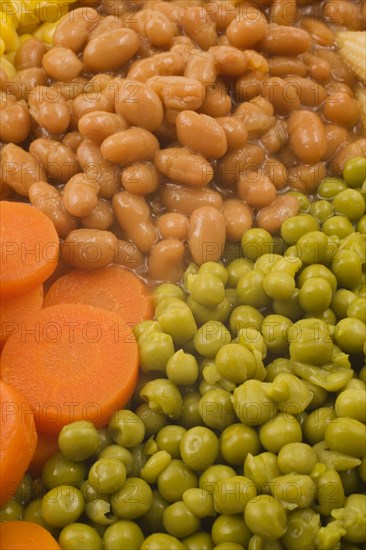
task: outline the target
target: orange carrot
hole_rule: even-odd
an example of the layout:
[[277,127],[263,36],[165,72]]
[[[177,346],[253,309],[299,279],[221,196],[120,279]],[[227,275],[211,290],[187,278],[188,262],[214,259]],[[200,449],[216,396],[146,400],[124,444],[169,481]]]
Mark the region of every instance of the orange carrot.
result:
[[22,521],[9,521],[7,522],[0,523],[0,546],[1,550],[60,550],[60,547],[54,538],[45,528],[38,524],[32,522]]
[[29,404],[24,396],[16,389],[0,380],[0,401],[1,411],[0,434],[0,507],[4,505],[14,494],[22,478],[28,467],[36,446],[37,438],[33,413]]
[[0,378],[23,392],[34,412],[36,425],[39,432],[50,435],[57,435],[64,425],[70,422],[83,419],[92,421],[98,427],[106,425],[115,410],[124,406],[130,398],[136,385],[138,372],[138,352],[137,345],[130,326],[116,313],[104,309],[82,304],[61,304],[45,308],[28,317],[21,331],[9,337],[1,353]]
[[20,330],[21,323],[25,321],[26,317],[42,308],[43,300],[43,286],[41,285],[24,295],[6,299],[2,299],[0,303],[0,351],[10,335]]
[[152,298],[145,284],[132,273],[121,266],[112,265],[108,267],[92,271],[81,271],[75,270],[59,278],[50,288],[45,297],[44,307],[62,303],[83,303],[108,309],[120,313],[122,317],[133,324],[145,319],[153,319],[153,309]]
[[37,208],[28,204],[14,202],[0,201],[0,242],[1,256],[0,293],[2,297],[10,298],[28,293],[44,282],[52,273],[56,267],[59,250],[59,239],[53,224],[47,216]]
[[35,451],[30,463],[28,470],[29,474],[34,478],[40,477],[42,472],[43,467],[46,461],[54,454],[59,451],[58,442],[58,437],[38,433],[38,437],[37,444]]

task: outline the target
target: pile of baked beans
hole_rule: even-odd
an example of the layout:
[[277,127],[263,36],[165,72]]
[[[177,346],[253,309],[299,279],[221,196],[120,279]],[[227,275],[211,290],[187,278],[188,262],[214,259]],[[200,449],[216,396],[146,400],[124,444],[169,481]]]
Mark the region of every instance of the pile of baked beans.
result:
[[9,79],[2,70],[0,80],[1,197],[28,200],[51,217],[62,240],[62,260],[76,268],[93,269],[117,262],[152,280],[179,281],[189,258],[199,264],[220,258],[227,243],[239,241],[245,231],[255,225],[276,236],[284,219],[299,212],[299,195],[293,191],[312,195],[325,176],[338,176],[348,158],[366,155],[366,142],[361,123],[361,107],[354,94],[361,85],[337,53],[336,30],[365,30],[366,2],[360,1],[327,0],[319,3],[300,0],[202,1],[197,0],[147,1],[102,0],[81,2],[57,24],[51,49],[34,37],[23,42],[15,57],[16,76]]

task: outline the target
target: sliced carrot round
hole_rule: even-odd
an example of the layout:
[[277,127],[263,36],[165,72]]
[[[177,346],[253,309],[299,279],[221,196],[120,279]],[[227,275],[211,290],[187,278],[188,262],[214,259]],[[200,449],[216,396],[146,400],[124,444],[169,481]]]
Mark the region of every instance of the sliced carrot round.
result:
[[29,465],[28,470],[29,474],[34,478],[41,477],[43,467],[47,460],[57,452],[59,451],[58,442],[58,437],[55,435],[47,435],[42,433],[38,433],[38,437],[37,444],[34,454]]
[[52,535],[44,528],[38,524],[32,522],[22,521],[9,521],[7,522],[0,523],[0,544],[1,550],[60,550],[60,547]]
[[75,270],[61,277],[55,281],[46,294],[44,305],[46,307],[61,303],[83,303],[105,308],[119,313],[125,319],[134,324],[146,319],[152,319],[154,310],[151,296],[146,285],[131,272],[121,266],[114,265],[92,271],[83,271]]
[[25,397],[15,388],[0,380],[0,403],[1,411],[0,434],[0,477],[1,483],[0,490],[0,508],[14,495],[21,480],[28,467],[36,447],[37,437],[33,413],[31,408]]
[[0,240],[1,260],[0,283],[0,293],[2,297],[11,298],[29,292],[44,282],[52,273],[56,267],[59,250],[59,239],[53,223],[41,210],[28,204],[15,202],[0,201]]
[[56,436],[64,425],[73,421],[82,419],[92,421],[98,427],[106,425],[114,411],[124,406],[130,398],[136,385],[138,373],[138,348],[130,326],[116,313],[104,309],[82,304],[61,304],[45,308],[28,317],[22,330],[8,338],[1,355],[0,375],[3,380],[23,392],[34,412],[36,425],[39,432]]
[[41,284],[27,294],[7,299],[1,299],[0,306],[0,351],[8,337],[21,329],[21,325],[29,315],[41,309],[43,302],[43,286]]

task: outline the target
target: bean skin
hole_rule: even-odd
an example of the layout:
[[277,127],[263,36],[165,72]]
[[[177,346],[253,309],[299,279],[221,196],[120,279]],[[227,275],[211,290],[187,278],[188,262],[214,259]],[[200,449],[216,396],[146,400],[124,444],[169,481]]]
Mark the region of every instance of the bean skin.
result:
[[356,124],[360,118],[361,111],[359,102],[355,99],[351,97],[346,93],[338,92],[328,97],[324,104],[323,111],[324,115],[330,122],[350,128]]
[[124,240],[119,238],[118,242],[116,259],[114,259],[116,263],[125,267],[132,269],[136,269],[142,266],[144,260],[143,256],[135,244]]
[[329,47],[333,45],[335,37],[334,33],[331,28],[321,21],[308,17],[301,17],[300,24],[303,29],[309,33],[313,41],[320,46]]
[[147,262],[149,270],[149,274],[152,279],[156,281],[168,281],[174,283],[179,282],[183,275],[184,269],[183,260],[185,248],[181,241],[173,238],[164,239],[156,243],[151,249]]
[[84,217],[90,215],[97,205],[98,201],[99,184],[95,181],[91,179],[83,172],[72,177],[66,184],[63,191],[63,195],[62,199],[65,210],[72,215],[78,217]]
[[350,136],[347,130],[343,127],[331,124],[325,124],[325,134],[326,136],[327,150],[323,160],[328,160],[346,143],[350,141]]
[[215,46],[209,50],[209,54],[213,54],[214,62],[218,74],[238,77],[245,73],[247,66],[247,57],[244,52],[234,47],[221,45],[223,46]]
[[100,187],[99,192],[99,196],[107,199],[112,197],[121,187],[119,177],[119,168],[113,163],[103,158],[100,149],[98,145],[86,139],[85,139],[78,148],[76,152],[80,165],[89,178],[97,182]]
[[181,213],[177,212],[168,212],[163,214],[157,219],[156,224],[161,236],[165,239],[169,239],[173,238],[182,241],[186,240],[188,237],[189,221],[188,217]]
[[216,209],[208,206],[195,209],[190,218],[189,237],[188,245],[193,259],[199,266],[208,261],[217,261],[220,259],[225,243],[226,236],[225,219],[223,214]]
[[248,170],[258,169],[264,160],[265,156],[263,148],[257,145],[248,143],[239,149],[228,153],[220,159],[218,166],[218,171],[221,185],[228,187],[234,186],[240,176],[241,172]]
[[264,174],[260,172],[249,171],[247,172],[243,172],[240,176],[237,187],[238,196],[245,201],[251,206],[259,209],[267,206],[272,203],[276,196],[276,189],[270,179]]
[[317,114],[310,111],[298,111],[290,115],[288,122],[288,128],[290,147],[299,159],[305,163],[314,164],[320,161],[326,153],[327,147],[324,126],[321,120]]
[[204,84],[210,84],[214,82],[217,75],[214,59],[210,52],[204,52],[200,51],[199,53],[192,53],[186,63],[184,71],[184,77],[194,79]]
[[54,46],[42,57],[42,65],[47,74],[54,80],[65,81],[69,81],[79,76],[79,75],[83,68],[83,64],[77,56],[71,49]]
[[128,79],[123,79],[118,82],[116,90],[115,107],[116,113],[124,117],[131,125],[138,126],[152,132],[156,130],[161,125],[163,118],[163,108],[162,103],[158,95],[148,86],[136,80]]
[[42,67],[42,59],[43,55],[47,52],[47,48],[45,44],[39,40],[33,37],[31,37],[22,43],[20,47],[16,53],[14,60],[14,64],[17,70],[22,70],[30,68],[38,67]]
[[324,59],[316,55],[304,54],[303,59],[305,64],[307,68],[308,76],[314,80],[321,82],[329,80],[331,73],[331,69],[329,63]]
[[69,13],[62,17],[58,23],[53,38],[54,45],[68,48],[77,53],[83,46],[88,39],[88,35],[92,28],[98,23],[100,16],[95,9],[88,7],[83,7],[72,11],[71,16]]
[[127,165],[121,172],[121,182],[124,189],[136,195],[147,195],[152,193],[157,190],[159,183],[159,175],[155,167],[152,162],[138,162]]
[[265,175],[268,176],[277,190],[282,189],[286,185],[287,179],[287,170],[285,166],[281,162],[275,158],[268,157],[264,163],[262,168]]
[[302,105],[313,107],[319,106],[327,97],[327,93],[324,87],[317,83],[307,78],[298,77],[294,76],[291,76],[284,79],[289,85],[292,85],[296,88],[297,94]]
[[344,166],[347,161],[353,158],[358,157],[366,157],[366,138],[362,138],[357,140],[350,143],[344,145],[336,154],[332,159],[331,164],[332,171],[336,175],[341,175]]
[[79,146],[85,138],[77,131],[72,131],[65,134],[62,139],[62,143],[67,146],[73,151],[76,152]]
[[61,254],[64,261],[69,264],[78,269],[91,270],[105,267],[114,261],[118,244],[117,238],[112,232],[93,229],[87,229],[83,228],[74,230],[69,233],[61,247]]
[[140,37],[146,37],[147,41],[153,46],[157,48],[164,48],[169,47],[175,34],[177,34],[177,26],[161,12],[156,10],[147,8],[145,6],[144,10],[137,11],[134,17],[129,18],[126,22],[129,27],[138,33]]
[[70,122],[73,129],[77,129],[80,118],[89,113],[97,111],[103,111],[113,113],[114,111],[114,102],[103,89],[101,92],[81,93],[71,102],[71,120]]
[[216,44],[218,39],[217,35],[215,22],[203,7],[190,7],[185,10],[181,23],[185,34],[191,38],[203,50],[207,50]]
[[203,114],[199,114],[193,111],[181,111],[176,120],[177,134],[179,141],[184,145],[207,158],[218,158],[224,155],[227,149],[227,143],[225,131],[213,118]]
[[220,117],[216,118],[216,122],[218,122],[223,128],[225,132],[227,143],[227,150],[232,151],[241,147],[246,143],[247,139],[247,131],[244,123],[240,119],[236,118],[229,116],[231,117]]
[[268,59],[269,67],[269,71],[271,74],[271,76],[275,76],[282,77],[290,75],[296,75],[300,77],[305,77],[307,73],[307,68],[305,64],[302,60],[293,57],[279,56],[274,56]]
[[136,32],[130,29],[123,28],[121,29],[116,29],[108,33],[100,35],[89,42],[84,50],[83,57],[83,61],[91,70],[95,72],[112,71],[117,70],[130,60],[138,50],[140,45],[139,37]]
[[244,201],[237,199],[229,199],[224,202],[222,212],[225,218],[226,230],[226,237],[228,241],[239,242],[245,232],[253,226],[253,215],[252,210]]
[[249,49],[252,47],[265,37],[268,25],[265,16],[258,10],[252,6],[248,6],[239,17],[234,19],[229,25],[226,32],[229,43],[233,46],[243,50]]
[[156,75],[163,76],[174,76],[183,75],[186,62],[182,54],[177,51],[170,50],[169,52],[164,52],[156,54],[149,58],[143,59],[139,59],[131,64],[128,69],[127,78],[136,80],[143,82]]
[[70,109],[65,99],[61,96],[57,90],[43,86],[38,86],[30,93],[28,101],[30,114],[35,121],[41,126],[53,133],[60,133],[64,131],[68,128],[70,121]]
[[227,92],[224,84],[220,80],[215,80],[217,81],[212,84],[205,86],[205,96],[202,103],[200,107],[200,112],[207,115],[215,118],[220,117],[225,117],[229,115],[232,107],[232,103],[230,95]]
[[296,162],[293,166],[288,166],[288,182],[289,186],[303,193],[308,194],[315,193],[321,180],[326,176],[326,171],[324,163],[322,162],[310,165]]
[[189,217],[197,207],[209,206],[220,210],[223,204],[223,200],[221,194],[207,187],[188,187],[171,183],[167,183],[162,188],[160,192],[160,198],[163,206],[169,210],[178,211]]
[[159,148],[159,143],[155,136],[150,132],[142,128],[131,128],[112,135],[105,139],[101,145],[101,154],[108,160],[122,164],[126,164],[132,162],[143,161],[147,161],[152,159]]
[[162,99],[166,108],[179,111],[187,109],[194,110],[198,109],[202,104],[205,94],[203,84],[194,79],[188,78],[181,76],[157,76],[149,79],[146,83],[149,87],[150,85]]
[[299,211],[300,205],[298,200],[296,197],[285,194],[283,195],[278,195],[272,203],[272,204],[261,209],[257,214],[256,223],[257,226],[266,230],[272,234],[278,234],[282,223],[288,218],[296,215]]
[[311,37],[305,30],[290,26],[286,26],[271,24],[267,26],[267,31],[264,37],[261,41],[260,46],[264,51],[270,55],[291,55],[296,56],[305,52],[311,45]]
[[168,148],[160,150],[155,154],[153,161],[157,169],[168,178],[178,183],[194,186],[203,186],[208,184],[213,178],[214,173],[212,167],[209,163],[202,155],[193,153],[184,147],[180,148],[176,147],[174,148]]
[[35,182],[40,180],[47,182],[47,177],[43,167],[37,158],[17,145],[11,143],[4,146],[1,151],[1,157],[0,180],[20,195],[28,197],[29,187]]
[[108,230],[112,225],[114,220],[113,211],[110,202],[98,198],[97,205],[89,215],[81,218],[82,227],[86,228],[102,230]]
[[3,108],[0,108],[0,141],[4,143],[9,143],[11,142],[17,144],[23,142],[27,137],[31,129],[31,120],[27,104],[23,101],[18,101],[20,102],[5,105]]
[[297,88],[288,84],[285,80],[278,77],[271,77],[263,80],[261,87],[261,92],[262,96],[272,103],[276,112],[281,115],[286,115],[295,110],[299,109],[301,106]]
[[47,83],[47,75],[43,68],[39,68],[35,67],[18,71],[16,75],[11,79],[9,79],[8,83],[4,87],[8,94],[9,93],[15,95],[18,100],[22,99],[27,101],[31,93],[36,87],[41,86],[45,86]]
[[129,127],[129,123],[121,116],[114,113],[110,113],[102,111],[93,111],[82,116],[78,122],[78,128],[81,135],[97,144],[101,144],[103,140],[113,134],[126,129]]
[[80,165],[77,161],[75,153],[68,147],[60,142],[48,139],[41,138],[32,141],[29,147],[29,152],[39,159],[45,170],[49,179],[56,181],[58,183],[65,183],[73,176],[81,171]]
[[292,25],[298,21],[301,17],[301,13],[296,4],[296,0],[274,0],[271,5],[270,12],[270,21],[279,25],[287,26],[288,25]]

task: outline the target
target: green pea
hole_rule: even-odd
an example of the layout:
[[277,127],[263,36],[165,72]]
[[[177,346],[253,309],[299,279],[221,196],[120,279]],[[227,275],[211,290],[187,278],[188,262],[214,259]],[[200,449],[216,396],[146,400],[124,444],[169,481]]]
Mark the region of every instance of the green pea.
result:
[[314,264],[307,266],[302,270],[297,279],[297,283],[300,289],[304,283],[310,279],[317,278],[322,278],[328,281],[331,287],[332,292],[335,292],[337,288],[337,280],[335,276],[330,269],[325,266],[321,264]]
[[331,268],[338,281],[338,286],[347,289],[353,289],[361,283],[362,277],[362,263],[358,254],[351,250],[341,250],[337,253],[336,253],[333,259]]
[[156,442],[159,450],[165,450],[171,455],[173,459],[180,459],[180,443],[181,439],[186,431],[185,427],[178,425],[168,425],[160,429],[156,437]]
[[273,270],[273,267],[282,256],[278,254],[272,252],[270,253],[266,253],[261,256],[255,261],[254,266],[254,270],[262,272],[265,275],[269,273]]
[[215,364],[221,377],[227,379],[235,384],[239,384],[243,382],[248,378],[254,377],[256,370],[256,360],[252,352],[240,344],[231,343],[225,345],[218,350],[215,360]]
[[271,384],[264,384],[264,391],[266,395],[276,402],[279,410],[285,413],[289,413],[295,415],[299,415],[306,409],[312,398],[312,394],[304,382],[304,381],[290,373],[283,372],[277,375]]
[[168,360],[174,353],[174,346],[172,337],[168,334],[161,332],[153,332],[148,337],[144,338],[139,341],[139,354],[141,370],[145,373],[152,371],[158,371],[165,372],[166,364]]
[[283,358],[276,358],[275,360],[269,363],[266,367],[267,374],[266,375],[266,382],[272,382],[278,374],[285,372],[286,373],[292,373],[291,363],[289,359]]
[[234,333],[238,333],[240,329],[247,328],[247,327],[254,328],[260,331],[264,317],[257,309],[249,305],[240,305],[234,309],[230,316],[230,330]]
[[317,487],[316,497],[318,502],[317,509],[321,515],[326,517],[330,515],[334,509],[340,508],[344,504],[345,498],[343,486],[339,474],[333,469],[326,469],[324,468],[319,475],[314,476]]
[[342,521],[342,525],[345,525],[346,532],[343,536],[343,540],[356,544],[365,542],[366,514],[366,498],[364,494],[357,493],[347,497],[344,504],[344,508],[340,510],[335,510],[332,512],[332,516]]
[[98,458],[116,458],[120,460],[124,464],[127,475],[130,471],[132,466],[133,458],[131,452],[123,446],[115,444],[113,444],[104,448],[99,454]]
[[62,453],[56,453],[43,465],[42,476],[42,480],[47,488],[51,488],[60,485],[79,485],[84,480],[86,472],[86,468],[84,463],[72,461],[63,456]]
[[287,413],[283,413],[279,412],[273,420],[267,422],[260,427],[259,434],[261,443],[266,450],[277,454],[285,444],[293,442],[302,442],[302,434],[301,427],[295,416]]
[[9,521],[17,521],[22,519],[23,509],[23,505],[18,501],[14,498],[9,499],[5,504],[0,510],[0,522]]
[[361,459],[361,463],[358,469],[358,472],[359,476],[364,483],[366,483],[366,457],[364,457]]
[[234,343],[238,343],[252,352],[254,356],[255,360],[255,364],[252,364],[254,370],[248,369],[247,372],[247,378],[251,378],[262,379],[262,373],[264,380],[265,374],[263,370],[263,366],[258,357],[258,352],[263,360],[267,355],[267,347],[264,341],[264,339],[260,331],[254,328],[243,328],[239,330],[239,331]]
[[228,278],[228,274],[226,269],[224,265],[218,262],[209,261],[204,263],[199,267],[198,274],[208,274],[213,275],[219,278],[223,282],[224,286],[227,284]]
[[201,326],[197,331],[194,337],[194,343],[196,351],[204,357],[213,358],[221,347],[232,340],[229,332],[225,326],[220,322],[214,321],[210,321]]
[[366,158],[362,157],[356,157],[349,160],[345,163],[343,170],[343,177],[346,183],[351,187],[360,187],[366,178]]
[[300,211],[302,212],[306,212],[309,210],[310,206],[310,202],[307,196],[303,193],[296,191],[287,191],[287,195],[293,196],[297,198],[300,204]]
[[336,421],[337,417],[333,407],[328,406],[322,407],[311,412],[307,417],[304,422],[303,427],[304,434],[309,444],[313,445],[325,439],[324,438],[325,431],[329,423]]
[[235,389],[232,396],[232,400],[236,416],[242,422],[250,426],[258,426],[267,422],[274,417],[277,411],[277,405],[266,395],[262,382],[253,379],[251,380],[247,380]]
[[155,306],[165,298],[177,298],[183,301],[185,300],[185,295],[183,289],[179,286],[175,284],[169,283],[162,283],[154,290],[153,295],[154,304]]
[[107,427],[102,427],[97,430],[99,440],[99,444],[96,453],[92,456],[96,456],[96,454],[101,452],[103,449],[112,444],[113,444],[113,441],[110,435]]
[[356,298],[355,292],[342,288],[336,291],[333,296],[331,303],[331,307],[335,314],[338,319],[341,319],[347,316],[347,308]]
[[170,418],[176,419],[180,416],[182,409],[182,397],[180,392],[176,385],[169,380],[160,378],[162,379],[158,379],[152,380],[145,385],[140,392],[140,396],[149,403],[149,407],[153,410],[161,412]]
[[216,489],[216,483],[220,481],[236,475],[235,470],[231,467],[227,465],[221,464],[216,464],[207,468],[201,475],[199,479],[199,488],[204,490],[213,495]]
[[329,326],[323,321],[319,319],[310,318],[301,320],[289,327],[288,333],[290,357],[293,361],[298,361],[303,363],[307,363],[311,365],[321,365],[331,360],[334,350],[334,346],[330,334]]
[[252,480],[244,476],[236,475],[216,482],[215,490],[213,496],[215,509],[218,513],[225,514],[237,514],[244,511],[248,502],[255,497],[257,493],[255,485]]
[[253,262],[247,259],[241,258],[236,258],[232,262],[228,264],[227,269],[228,277],[227,286],[230,288],[236,288],[238,281],[241,277],[243,275],[248,272],[252,270],[254,266]]
[[122,409],[115,412],[112,417],[108,425],[109,432],[113,440],[120,445],[128,448],[133,447],[139,444],[143,441],[145,434],[145,428],[141,419],[132,411],[126,409]]
[[198,517],[190,511],[184,502],[180,500],[168,506],[163,513],[163,524],[166,530],[169,534],[178,538],[182,538],[190,535],[196,532],[200,526],[200,521]]
[[93,423],[86,421],[75,421],[63,427],[58,437],[58,444],[61,451],[64,455],[67,458],[74,461],[84,461],[96,452],[99,446],[99,435]]
[[272,304],[273,309],[276,314],[285,316],[295,322],[300,319],[303,315],[303,311],[299,303],[299,289],[295,287],[295,290],[287,301],[282,301],[274,300]]
[[181,542],[177,538],[167,534],[163,533],[154,533],[145,539],[141,546],[141,550],[185,550],[185,548]]
[[80,550],[81,548],[87,550],[102,550],[102,541],[96,530],[90,526],[82,523],[74,523],[63,528],[59,537],[59,542],[62,548],[66,550]]
[[351,222],[347,217],[339,215],[335,215],[328,218],[322,225],[322,230],[325,234],[329,236],[331,235],[335,235],[341,239],[343,239],[349,235],[354,232],[354,228]]
[[157,486],[162,497],[170,503],[181,500],[184,492],[188,489],[196,487],[198,483],[197,478],[193,470],[186,465],[182,460],[177,459],[173,459],[160,474],[157,481]]
[[281,236],[287,244],[295,244],[302,236],[311,231],[316,231],[319,229],[319,225],[317,221],[314,217],[309,214],[301,214],[289,217],[282,223],[281,228]]
[[212,540],[210,534],[204,531],[198,531],[191,536],[186,537],[182,540],[184,547],[188,550],[212,550],[213,546]]
[[259,453],[260,447],[259,437],[256,431],[251,427],[241,423],[235,423],[225,429],[222,433],[219,440],[220,446],[220,452],[225,461],[229,464],[235,466],[242,466],[248,454],[255,455]]
[[180,385],[187,385],[194,384],[198,376],[198,367],[196,359],[193,355],[186,353],[182,350],[178,350],[172,357],[170,357],[166,365],[166,373],[168,378],[173,384]]
[[274,453],[268,452],[263,452],[254,456],[250,452],[244,462],[244,474],[254,482],[257,488],[258,492],[269,493],[269,482],[275,477],[281,475],[278,465],[277,457]]
[[340,471],[339,473],[344,491],[345,495],[347,496],[357,492],[359,489],[361,481],[360,477],[357,471],[357,466],[344,471]]
[[48,525],[43,519],[41,514],[41,510],[42,498],[36,498],[28,503],[24,510],[22,517],[16,518],[17,519],[21,519],[24,521],[29,521],[40,525],[49,531],[53,535],[57,537],[58,531],[57,529]]
[[162,332],[161,328],[159,324],[156,320],[144,320],[139,323],[135,325],[133,329],[134,335],[139,344],[147,337],[149,338],[153,333],[160,333]]
[[196,487],[198,488],[194,488],[188,489],[184,492],[182,497],[183,501],[189,510],[198,517],[202,518],[215,515],[214,503],[213,499],[212,494],[203,489]]
[[283,316],[275,314],[267,315],[264,319],[261,330],[266,346],[270,352],[279,355],[287,353],[289,348],[288,337],[288,332],[289,328],[292,324],[291,320]]
[[306,550],[312,548],[316,548],[316,541],[318,532],[321,526],[319,515],[311,508],[303,508],[290,511],[287,516],[287,529],[281,540],[284,544],[287,550]]
[[189,291],[191,276],[197,274],[199,269],[199,266],[193,262],[190,262],[183,275],[183,287],[185,291],[186,292],[190,292]]
[[313,481],[309,475],[305,475],[290,473],[273,478],[270,483],[270,489],[271,493],[276,499],[290,507],[306,508],[312,505],[315,497],[315,487]]
[[155,315],[164,332],[171,336],[176,346],[182,346],[192,339],[197,329],[197,326],[190,307],[184,302],[178,299],[171,299],[167,300],[163,300],[155,309]]
[[267,295],[271,297],[274,300],[285,301],[289,299],[292,295],[295,289],[295,281],[293,277],[287,273],[273,272],[266,275],[263,281],[263,288]]
[[177,420],[180,425],[188,429],[197,426],[203,425],[203,421],[200,415],[199,410],[199,406],[201,395],[198,391],[190,391],[183,395],[183,401],[182,410],[181,414]]
[[237,293],[240,304],[247,305],[260,309],[269,305],[270,303],[270,297],[264,292],[263,283],[265,275],[262,272],[253,270],[243,275],[239,280],[237,286]]
[[195,300],[199,305],[210,307],[218,305],[224,299],[225,293],[225,289],[223,281],[215,275],[208,272],[202,273],[199,272],[195,277],[192,283],[191,292],[193,300]]
[[104,550],[135,550],[141,547],[144,540],[144,536],[142,530],[135,522],[127,520],[121,520],[106,528],[103,537],[103,546]]
[[355,389],[345,389],[340,393],[336,399],[335,404],[335,409],[339,417],[348,417],[353,418],[361,422],[366,423],[366,392],[362,389],[359,390]]
[[34,479],[32,483],[32,498],[39,498],[43,497],[46,493],[47,492],[47,488],[43,481],[41,477]]
[[101,458],[94,463],[89,471],[88,477],[89,481],[99,487],[101,492],[105,494],[116,492],[123,484],[126,478],[126,469],[123,462],[117,458]]
[[313,448],[309,445],[304,443],[294,442],[295,443],[290,443],[281,448],[278,454],[278,465],[283,475],[284,474],[289,474],[293,472],[299,474],[305,475],[310,474],[317,461],[317,456]]
[[206,425],[210,428],[219,430],[223,430],[233,422],[234,422],[235,416],[234,408],[229,391],[217,388],[218,389],[212,389],[206,392],[200,399],[199,408],[200,415]]
[[205,469],[212,464],[213,464],[217,457],[219,449],[219,444],[218,439],[214,432],[206,427],[202,426],[198,426],[187,430],[183,436],[180,445],[181,456],[186,465],[194,470],[200,471]]
[[365,210],[365,201],[360,192],[354,189],[346,189],[338,194],[334,199],[333,204],[336,213],[344,216],[348,218],[351,222],[359,219],[364,214]]
[[210,307],[203,306],[196,302],[190,295],[187,299],[187,304],[191,309],[195,320],[198,326],[200,326],[207,322],[214,321],[225,322],[230,314],[232,307],[230,300],[226,297],[226,289],[225,291],[225,296],[223,300],[216,306]]
[[331,199],[335,197],[338,193],[347,188],[346,183],[342,179],[334,177],[326,177],[320,182],[318,189],[318,193],[319,197],[326,199]]
[[359,354],[363,353],[363,349],[366,338],[366,324],[357,318],[347,317],[349,318],[341,319],[336,325],[333,337],[337,345],[346,353],[352,353]]
[[214,521],[211,532],[213,542],[217,545],[228,543],[241,544],[243,547],[248,548],[248,544],[252,534],[244,521],[243,514],[229,514],[231,515],[221,514]]
[[139,524],[141,528],[146,535],[156,532],[164,532],[164,528],[162,519],[164,511],[169,504],[161,495],[157,489],[153,489],[153,499],[151,505],[148,510],[144,515],[139,518]]
[[163,426],[167,424],[168,418],[162,413],[158,411],[154,411],[150,408],[148,403],[145,402],[138,406],[136,410],[136,414],[142,421],[145,427],[145,437],[149,437],[156,434]]
[[358,319],[363,322],[366,318],[366,298],[362,297],[358,297],[360,298],[357,298],[352,302],[348,305],[346,312],[347,317],[353,317]]
[[141,477],[148,483],[151,484],[156,482],[158,477],[165,467],[170,463],[171,459],[171,455],[164,450],[160,450],[153,454],[148,460],[140,472]]
[[296,246],[297,254],[301,261],[305,264],[324,263],[330,259],[329,256],[333,249],[330,245],[327,235],[320,231],[310,231],[298,239]]
[[121,518],[130,520],[135,519],[145,514],[149,508],[152,502],[152,491],[149,485],[142,479],[135,477],[130,477],[125,482],[121,488],[111,496],[111,506],[114,513]]
[[322,223],[334,213],[333,204],[326,200],[318,200],[311,203],[310,208],[310,212],[319,223]]
[[332,289],[330,284],[327,279],[320,277],[313,277],[309,279],[306,279],[300,289],[299,296],[299,303],[304,311],[310,314],[320,314],[330,306],[332,297]]
[[357,232],[358,232],[364,235],[366,234],[366,215],[364,215],[357,221],[356,228]]
[[254,261],[265,253],[272,252],[273,250],[273,239],[271,234],[265,230],[260,228],[252,228],[245,232],[241,240],[241,244],[244,256],[250,260]]
[[279,501],[268,495],[259,495],[248,502],[244,515],[246,524],[252,532],[266,539],[275,540],[280,538],[285,534],[287,526],[287,519],[285,509]]
[[41,516],[47,524],[56,527],[62,528],[71,523],[75,523],[82,513],[85,506],[85,502],[82,494],[80,490],[70,485],[61,485],[52,489],[45,494],[42,500],[41,507]]
[[341,417],[335,422],[329,423],[325,430],[324,437],[329,449],[335,451],[359,458],[366,454],[366,428],[364,424],[353,418],[347,417]]
[[32,496],[32,479],[29,474],[25,474],[22,479],[18,486],[17,490],[14,496],[15,499],[23,505],[25,505],[31,500]]

